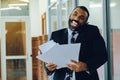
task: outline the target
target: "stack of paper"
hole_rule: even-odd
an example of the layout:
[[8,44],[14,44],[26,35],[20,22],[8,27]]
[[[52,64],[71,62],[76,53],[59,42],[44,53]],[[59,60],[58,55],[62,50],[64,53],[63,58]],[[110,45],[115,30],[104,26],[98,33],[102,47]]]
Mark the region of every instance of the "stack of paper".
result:
[[39,46],[40,51],[41,49],[42,54],[37,56],[37,58],[47,63],[52,63],[57,64],[58,68],[65,67],[66,67],[66,64],[70,64],[71,63],[70,60],[72,59],[78,61],[78,59],[80,48],[80,43],[74,44],[68,44],[60,45],[56,43],[53,41],[48,41],[48,42],[44,44]]

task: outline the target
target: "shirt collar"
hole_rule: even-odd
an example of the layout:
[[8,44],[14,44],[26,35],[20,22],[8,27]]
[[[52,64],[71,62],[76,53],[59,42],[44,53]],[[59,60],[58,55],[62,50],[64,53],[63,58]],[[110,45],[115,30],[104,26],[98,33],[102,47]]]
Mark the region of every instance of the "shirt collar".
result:
[[70,37],[73,31],[69,28],[68,29],[68,34]]
[[[69,28],[68,29],[68,35],[71,36],[73,31]],[[77,34],[78,34],[77,30],[76,33]]]

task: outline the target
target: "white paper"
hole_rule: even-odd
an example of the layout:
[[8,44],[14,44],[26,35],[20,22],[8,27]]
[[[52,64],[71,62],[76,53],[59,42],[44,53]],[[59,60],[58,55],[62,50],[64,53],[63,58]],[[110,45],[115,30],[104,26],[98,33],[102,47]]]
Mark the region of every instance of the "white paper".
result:
[[45,53],[50,49],[57,44],[58,43],[56,43],[52,40],[50,41],[49,41],[39,46],[39,50],[40,49],[42,53]]
[[[57,64],[58,68],[66,67],[66,64],[72,63],[69,61],[72,59],[78,61],[78,59],[80,48],[80,43],[75,43],[77,44],[72,44],[60,45],[56,44],[50,48],[48,49],[47,47],[47,51],[44,51],[46,52],[41,54],[43,55],[38,55],[37,58],[43,61],[48,63],[52,63]],[[41,48],[42,49],[44,48],[39,47],[42,52]],[[49,46],[51,45],[46,45]]]

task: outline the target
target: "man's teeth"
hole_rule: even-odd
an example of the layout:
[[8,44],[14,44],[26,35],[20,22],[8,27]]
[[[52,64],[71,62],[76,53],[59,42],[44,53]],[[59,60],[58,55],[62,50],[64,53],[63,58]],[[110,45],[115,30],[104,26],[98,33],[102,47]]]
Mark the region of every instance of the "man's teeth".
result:
[[72,23],[75,27],[76,26],[79,24],[75,21],[72,21]]

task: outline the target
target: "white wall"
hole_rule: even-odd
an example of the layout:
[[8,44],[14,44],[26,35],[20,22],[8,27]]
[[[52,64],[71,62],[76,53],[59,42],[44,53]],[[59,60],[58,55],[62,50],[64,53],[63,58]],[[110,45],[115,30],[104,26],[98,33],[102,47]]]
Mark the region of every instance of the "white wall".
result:
[[47,10],[47,0],[30,0],[30,17],[31,31],[31,35],[32,37],[39,36],[41,35],[42,31],[42,26],[41,17],[43,13]]

